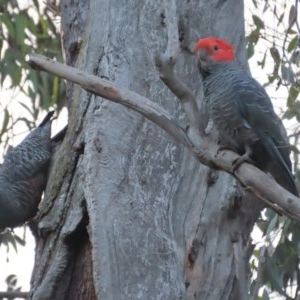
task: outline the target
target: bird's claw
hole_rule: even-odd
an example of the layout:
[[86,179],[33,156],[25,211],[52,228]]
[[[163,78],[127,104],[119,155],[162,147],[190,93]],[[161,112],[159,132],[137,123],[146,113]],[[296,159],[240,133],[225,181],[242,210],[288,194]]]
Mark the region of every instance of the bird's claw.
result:
[[224,145],[220,145],[217,150],[216,155],[216,156],[220,154],[221,151],[227,150],[234,151],[234,149],[233,149],[228,146]]
[[253,160],[251,159],[247,153],[243,154],[245,155],[240,156],[237,158],[233,160],[232,165],[232,173],[233,173],[239,168],[242,163],[247,162],[251,164],[255,164]]

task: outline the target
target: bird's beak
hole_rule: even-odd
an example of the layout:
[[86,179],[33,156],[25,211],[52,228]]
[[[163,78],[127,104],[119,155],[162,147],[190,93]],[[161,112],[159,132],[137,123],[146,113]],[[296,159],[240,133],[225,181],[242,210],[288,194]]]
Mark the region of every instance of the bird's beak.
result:
[[207,50],[203,49],[199,49],[196,53],[197,60],[199,65],[201,66],[205,65],[209,57],[209,54]]

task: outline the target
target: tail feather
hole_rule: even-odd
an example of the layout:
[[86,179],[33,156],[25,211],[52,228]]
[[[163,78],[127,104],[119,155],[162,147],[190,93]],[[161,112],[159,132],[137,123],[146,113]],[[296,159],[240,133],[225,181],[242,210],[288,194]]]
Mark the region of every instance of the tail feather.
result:
[[51,139],[51,143],[57,143],[61,142],[64,138],[67,130],[68,128],[67,124],[65,127],[54,136]]
[[49,122],[54,114],[54,111],[50,111],[50,113],[49,111],[43,120],[39,125],[38,127],[42,127]]
[[274,142],[270,136],[264,135],[260,139],[267,153],[268,157],[266,167],[266,171],[270,172],[277,182],[281,185],[286,189],[298,197],[299,195],[291,169],[288,166]]

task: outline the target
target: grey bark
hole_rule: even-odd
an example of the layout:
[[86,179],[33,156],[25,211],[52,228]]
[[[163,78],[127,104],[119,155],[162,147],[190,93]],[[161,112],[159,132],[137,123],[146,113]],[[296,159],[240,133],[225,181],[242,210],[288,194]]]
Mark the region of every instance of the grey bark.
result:
[[[45,197],[38,217],[36,262],[32,278],[32,299],[237,299],[246,299],[247,261],[252,251],[249,236],[261,206],[256,200],[247,195],[230,175],[201,166],[183,147],[178,145],[162,130],[133,111],[89,94],[72,84],[68,84],[67,96],[70,112],[68,135],[55,158]],[[107,0],[71,1],[62,0],[61,9],[63,40],[66,62],[95,75],[106,78],[158,102],[184,122],[184,114],[175,98],[159,79],[154,63],[154,55],[165,50],[167,39],[162,1],[111,1]],[[177,64],[177,71],[188,86],[201,97],[200,79],[193,56],[186,50],[202,36],[213,35],[225,38],[237,45],[240,60],[245,62],[243,2],[234,0],[220,1],[211,0],[195,1],[177,1],[177,8],[182,49]],[[203,111],[202,126],[206,127],[207,117]]]

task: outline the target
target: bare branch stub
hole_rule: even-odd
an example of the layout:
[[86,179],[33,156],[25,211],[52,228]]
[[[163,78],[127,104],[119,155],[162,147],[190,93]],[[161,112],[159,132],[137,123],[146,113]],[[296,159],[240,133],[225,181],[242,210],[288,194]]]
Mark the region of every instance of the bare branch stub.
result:
[[4,292],[0,292],[0,299],[7,298],[12,299],[19,298],[28,299],[29,293],[30,292],[13,291],[6,291]]
[[187,86],[176,76],[174,72],[174,68],[179,51],[179,45],[178,22],[175,0],[165,0],[164,3],[166,19],[165,22],[166,22],[168,37],[168,41],[166,50],[164,54],[156,56],[155,61],[161,79],[164,83],[182,103],[190,126],[192,131],[199,131],[200,125],[200,112],[198,107],[196,98]]

